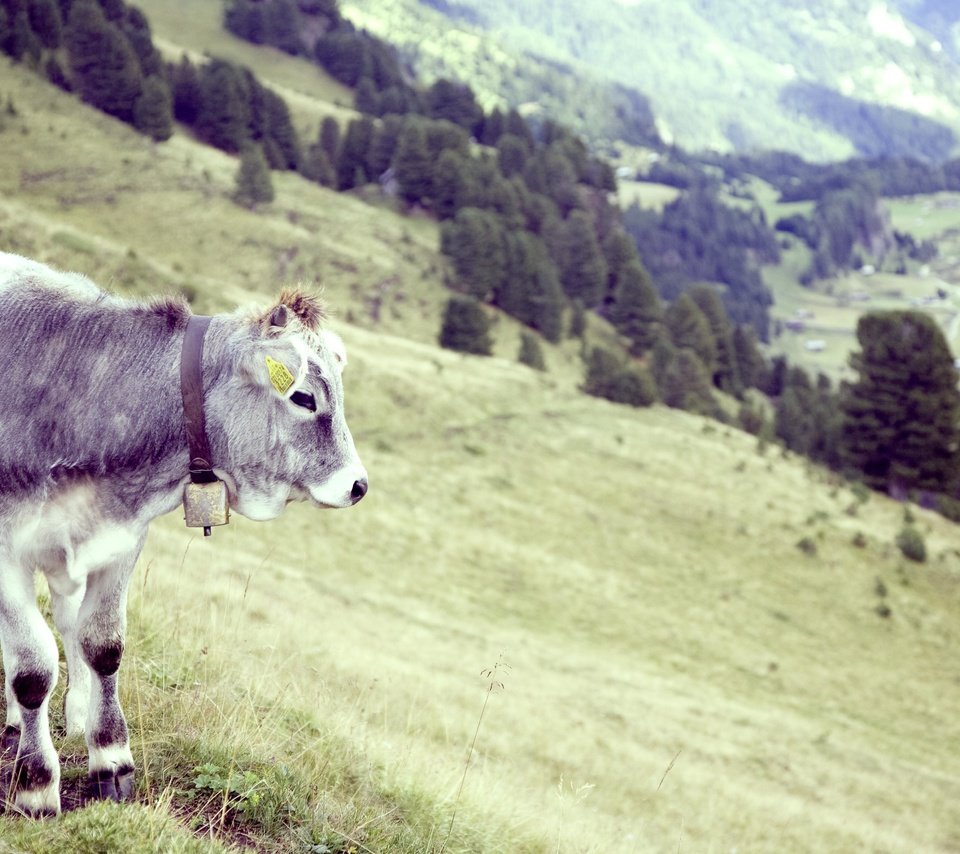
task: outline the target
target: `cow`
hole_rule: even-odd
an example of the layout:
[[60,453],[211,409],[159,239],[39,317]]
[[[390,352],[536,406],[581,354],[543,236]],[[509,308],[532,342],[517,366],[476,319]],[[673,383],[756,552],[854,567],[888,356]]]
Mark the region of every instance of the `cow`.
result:
[[[134,763],[116,689],[124,644],[128,584],[152,520],[177,508],[192,481],[223,482],[231,509],[253,520],[273,519],[293,500],[331,508],[351,507],[366,494],[368,481],[344,417],[342,377],[347,358],[342,340],[325,326],[326,314],[317,297],[287,289],[269,309],[240,309],[200,320],[184,301],[170,297],[137,302],[104,292],[84,275],[59,271],[16,255],[0,252],[0,626],[6,708],[2,747],[14,757],[10,808],[35,818],[60,812],[59,761],[50,733],[47,708],[59,674],[58,647],[36,601],[35,572],[45,573],[55,625],[61,636],[67,665],[66,734],[84,733],[88,751],[87,798],[128,800],[134,792]],[[210,461],[194,460],[190,423],[198,418]],[[194,368],[199,386],[193,389],[199,411],[189,412],[185,368]],[[200,349],[187,358],[188,329],[199,328]]]

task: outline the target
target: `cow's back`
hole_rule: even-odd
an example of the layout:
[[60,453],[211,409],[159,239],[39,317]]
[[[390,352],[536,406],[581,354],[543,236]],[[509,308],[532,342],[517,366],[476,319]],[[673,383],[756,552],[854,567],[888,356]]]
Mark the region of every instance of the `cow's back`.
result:
[[189,312],[181,302],[137,304],[108,295],[82,275],[57,271],[16,255],[0,254],[0,355],[0,479],[9,491],[33,489],[65,472],[103,477],[156,463],[180,437],[177,334]]

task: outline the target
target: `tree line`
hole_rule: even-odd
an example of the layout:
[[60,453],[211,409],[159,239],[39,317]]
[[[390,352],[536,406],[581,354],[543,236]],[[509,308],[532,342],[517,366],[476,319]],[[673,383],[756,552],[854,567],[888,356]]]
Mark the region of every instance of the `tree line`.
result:
[[0,49],[14,60],[34,67],[60,88],[71,91],[96,108],[132,125],[139,131],[159,141],[169,138],[173,131],[171,98],[162,60],[153,43],[148,20],[140,10],[117,0],[0,0]]

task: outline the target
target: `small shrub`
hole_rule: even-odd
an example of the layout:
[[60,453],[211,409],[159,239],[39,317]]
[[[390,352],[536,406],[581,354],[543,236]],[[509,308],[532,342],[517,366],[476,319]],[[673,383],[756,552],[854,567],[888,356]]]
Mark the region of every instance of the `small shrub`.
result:
[[489,356],[492,352],[492,341],[490,333],[490,322],[481,304],[475,300],[467,297],[455,296],[450,298],[447,304],[439,336],[439,344],[445,348],[477,355]]
[[858,548],[865,548],[867,545],[867,539],[863,532],[859,531],[853,536],[852,542],[853,545]]
[[818,551],[816,542],[811,537],[803,537],[796,545],[804,554],[810,557],[816,556]]
[[908,559],[918,563],[922,563],[926,561],[927,555],[925,542],[923,536],[914,526],[906,522],[898,534],[895,541],[902,554]]

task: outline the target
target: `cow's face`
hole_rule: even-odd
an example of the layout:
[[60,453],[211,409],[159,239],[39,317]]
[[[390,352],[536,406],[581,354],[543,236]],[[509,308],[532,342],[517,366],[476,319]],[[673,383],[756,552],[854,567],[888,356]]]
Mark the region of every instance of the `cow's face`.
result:
[[236,370],[208,396],[208,409],[215,413],[214,420],[221,428],[225,447],[213,449],[217,460],[223,459],[223,477],[227,484],[233,509],[250,519],[274,519],[291,500],[306,500],[320,507],[347,507],[359,501],[367,492],[367,473],[359,459],[344,414],[342,372],[347,362],[344,344],[336,334],[320,327],[317,313],[304,307],[304,297],[285,295],[277,306],[246,329]]

